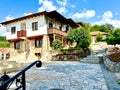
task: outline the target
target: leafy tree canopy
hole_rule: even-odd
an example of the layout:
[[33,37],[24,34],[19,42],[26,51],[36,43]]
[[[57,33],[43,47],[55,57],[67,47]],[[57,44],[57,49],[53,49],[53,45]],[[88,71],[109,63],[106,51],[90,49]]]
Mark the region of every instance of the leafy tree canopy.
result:
[[68,40],[66,41],[73,41],[71,42],[75,41],[77,43],[77,47],[81,48],[85,49],[83,48],[88,48],[89,44],[90,46],[91,40],[91,36],[89,32],[90,31],[86,29],[88,28],[82,27],[74,29],[73,29],[69,31],[66,39]]
[[108,37],[106,38],[106,42],[109,44],[116,45],[116,44],[120,44],[120,28],[115,29],[109,36],[108,34]]
[[56,39],[56,40],[52,42],[52,45],[54,50],[58,50],[61,49],[62,45],[62,42],[58,39]]

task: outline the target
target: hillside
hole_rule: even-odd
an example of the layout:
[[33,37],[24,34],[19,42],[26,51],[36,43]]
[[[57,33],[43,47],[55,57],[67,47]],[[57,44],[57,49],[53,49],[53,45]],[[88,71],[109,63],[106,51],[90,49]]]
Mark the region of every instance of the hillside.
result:
[[6,40],[6,36],[0,36],[0,48],[9,48],[10,47],[10,43]]

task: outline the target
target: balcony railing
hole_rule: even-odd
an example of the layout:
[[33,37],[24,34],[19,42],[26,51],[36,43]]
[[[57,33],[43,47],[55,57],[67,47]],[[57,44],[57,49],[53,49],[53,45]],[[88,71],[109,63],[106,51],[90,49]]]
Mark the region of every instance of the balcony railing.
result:
[[57,35],[67,36],[67,33],[61,30],[54,28],[48,28],[48,34],[59,34]]
[[26,37],[26,30],[19,30],[21,31],[17,31],[17,37]]

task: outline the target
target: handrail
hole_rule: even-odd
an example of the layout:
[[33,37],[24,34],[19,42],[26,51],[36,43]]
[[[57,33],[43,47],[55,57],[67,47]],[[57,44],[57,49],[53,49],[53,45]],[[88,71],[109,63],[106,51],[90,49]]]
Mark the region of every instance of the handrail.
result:
[[[20,79],[24,80],[23,82],[22,84],[26,84],[25,83],[24,81],[25,81],[25,72],[29,69],[34,65],[36,64],[36,67],[41,67],[42,63],[40,60],[37,60],[35,61],[25,68],[19,72],[17,74],[6,81],[0,86],[0,90],[5,87],[9,85],[7,84],[9,84],[15,80],[15,78],[17,82],[17,78],[21,75],[22,75],[22,78]],[[26,90],[25,89],[25,86],[21,85],[20,88],[23,87],[24,87],[24,89],[22,90]]]

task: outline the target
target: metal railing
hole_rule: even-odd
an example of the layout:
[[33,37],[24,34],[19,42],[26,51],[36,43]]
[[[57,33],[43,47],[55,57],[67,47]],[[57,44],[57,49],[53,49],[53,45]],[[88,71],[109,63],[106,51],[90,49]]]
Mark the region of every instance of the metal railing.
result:
[[[42,62],[39,60],[36,61],[32,63],[28,66],[19,72],[14,76],[10,78],[8,77],[10,76],[6,75],[6,72],[0,79],[0,81],[2,81],[0,88],[0,90],[8,90],[15,80],[16,84],[16,87],[18,87],[14,90],[23,89],[21,90],[26,90],[26,82],[25,77],[26,79],[25,74],[25,72],[29,69],[36,64],[36,67],[41,67],[42,66]],[[8,79],[8,80],[7,81],[7,79]]]

